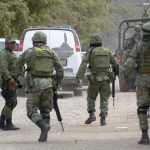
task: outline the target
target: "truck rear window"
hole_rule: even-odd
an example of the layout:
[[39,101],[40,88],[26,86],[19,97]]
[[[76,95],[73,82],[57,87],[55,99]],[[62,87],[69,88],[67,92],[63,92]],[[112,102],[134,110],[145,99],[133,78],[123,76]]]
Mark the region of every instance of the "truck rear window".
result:
[[62,56],[67,54],[66,52],[68,52],[68,58],[69,56],[69,54],[73,53],[75,50],[75,39],[73,34],[74,33],[68,30],[30,30],[25,33],[23,48],[23,51],[33,46],[32,43],[32,38],[35,32],[40,31],[44,32],[47,36],[47,45],[51,48],[57,53],[60,58],[64,58],[63,57],[65,56]]

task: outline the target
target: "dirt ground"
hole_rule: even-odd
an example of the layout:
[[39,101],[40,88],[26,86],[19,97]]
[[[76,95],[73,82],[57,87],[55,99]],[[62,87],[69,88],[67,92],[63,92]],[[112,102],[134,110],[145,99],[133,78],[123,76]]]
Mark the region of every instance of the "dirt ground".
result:
[[[59,103],[60,109],[62,115],[65,132],[62,132],[61,127],[57,119],[54,111],[52,111],[51,116],[51,129],[48,137],[48,141],[44,143],[40,143],[37,141],[40,133],[40,130],[27,118],[26,113],[26,98],[18,98],[18,104],[14,111],[13,117],[13,121],[15,125],[21,128],[19,131],[4,131],[0,130],[0,150],[150,150],[150,145],[145,146],[136,144],[141,135],[138,124],[138,119],[136,113],[136,99],[135,92],[131,92],[123,93],[119,92],[118,86],[117,84],[116,91],[115,106],[113,107],[112,99],[110,96],[109,103],[109,114],[107,118],[107,125],[102,127],[99,123],[99,97],[97,98],[96,105],[96,112],[97,120],[90,125],[85,125],[84,122],[88,115],[86,111],[86,92],[85,90],[82,97],[74,97],[59,99]],[[0,97],[0,110],[2,109],[4,102],[3,97]]]

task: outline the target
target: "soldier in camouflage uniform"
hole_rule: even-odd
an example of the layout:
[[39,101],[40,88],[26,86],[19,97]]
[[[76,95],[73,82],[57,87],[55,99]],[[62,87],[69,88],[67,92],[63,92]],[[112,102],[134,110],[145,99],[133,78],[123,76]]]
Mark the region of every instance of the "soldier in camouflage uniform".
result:
[[[50,128],[50,123],[49,125],[50,119],[50,111],[52,110],[53,106],[53,97],[52,82],[52,78],[53,68],[54,70],[55,68],[56,72],[57,85],[60,84],[61,80],[63,77],[63,68],[61,64],[59,59],[52,49],[51,49],[47,46],[46,45],[47,41],[47,37],[45,33],[41,32],[37,32],[33,35],[32,39],[33,43],[33,48],[30,48],[25,51],[19,58],[17,62],[17,65],[19,69],[26,64],[27,64],[27,73],[26,77],[27,87],[27,101],[26,105],[27,111],[27,115],[31,121],[33,121],[41,130],[41,134],[38,141],[42,142],[47,141],[47,135]],[[40,113],[38,113],[38,108],[40,111]]]
[[133,70],[137,65],[137,75],[135,84],[136,86],[137,105],[138,109],[137,108],[137,113],[138,115],[140,128],[142,132],[142,136],[139,142],[137,143],[142,144],[149,144],[148,129],[148,119],[147,112],[150,106],[150,22],[143,24],[142,30],[143,36],[141,42],[137,44],[130,54],[125,64],[125,73],[126,79],[129,74],[131,70]]
[[138,25],[137,24],[134,28],[134,32],[135,31],[131,38],[130,39],[129,43],[128,44],[128,49],[131,49],[129,50],[133,49],[133,48],[137,42],[139,42],[141,39],[140,30],[141,32],[141,27]]
[[[123,66],[125,62],[129,56],[130,53],[132,49],[133,49],[137,42],[139,42],[141,39],[141,33],[140,35],[141,31],[141,27],[138,25],[137,24],[134,28],[134,32],[135,31],[131,38],[129,40],[127,44],[127,45],[123,51],[122,60],[122,64]],[[135,87],[134,83],[135,85],[135,81],[136,73],[137,73],[135,68],[134,71],[133,69],[131,73],[130,71],[130,74],[128,78],[129,88],[128,86],[129,90],[130,91],[135,91]]]
[[112,65],[116,71],[117,76],[119,73],[119,68],[117,63],[111,53],[108,49],[102,46],[102,42],[100,36],[97,34],[93,34],[95,35],[90,35],[90,47],[91,49],[87,51],[87,52],[83,58],[82,62],[78,71],[77,76],[76,74],[77,83],[79,83],[80,79],[81,79],[85,76],[84,75],[88,64],[88,75],[87,75],[89,83],[87,93],[87,110],[89,114],[89,118],[85,121],[85,124],[90,124],[94,121],[96,120],[95,111],[95,103],[98,93],[100,93],[100,111],[101,109],[100,116],[100,123],[102,126],[106,125],[106,118],[108,114],[108,99],[110,96],[111,91],[110,86],[110,65]]
[[0,128],[4,130],[16,130],[20,128],[14,126],[12,122],[12,112],[14,108],[15,108],[17,104],[16,89],[16,83],[15,78],[16,80],[18,76],[16,70],[16,62],[17,58],[13,51],[15,48],[15,44],[16,44],[15,40],[13,36],[7,36],[5,40],[5,49],[0,52],[0,69],[2,84],[1,82],[1,87],[2,91],[1,94],[5,100],[5,105],[2,110],[1,114],[0,123]]

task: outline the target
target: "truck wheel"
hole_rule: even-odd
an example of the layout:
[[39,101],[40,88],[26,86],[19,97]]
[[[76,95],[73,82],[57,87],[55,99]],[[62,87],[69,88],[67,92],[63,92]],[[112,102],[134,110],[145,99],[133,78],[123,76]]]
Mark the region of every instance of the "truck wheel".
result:
[[123,92],[128,92],[129,90],[129,84],[127,82],[125,85],[124,80],[124,78],[122,74],[119,74],[119,81],[120,91]]
[[82,88],[76,87],[74,87],[73,93],[74,91],[74,96],[82,96],[83,94]]

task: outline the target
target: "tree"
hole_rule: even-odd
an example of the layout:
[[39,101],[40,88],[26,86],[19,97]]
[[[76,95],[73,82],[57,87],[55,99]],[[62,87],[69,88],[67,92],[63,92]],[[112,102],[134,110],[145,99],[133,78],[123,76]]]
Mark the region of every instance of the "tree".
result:
[[9,34],[13,34],[17,36],[21,33],[23,28],[29,24],[30,17],[29,16],[29,11],[27,7],[23,1],[21,0],[12,0],[14,1],[9,0],[3,1],[1,0],[0,5],[0,15],[1,13],[0,20],[0,28],[1,28],[0,32],[0,36],[3,37]]
[[29,27],[29,26],[54,24],[59,25],[69,25],[76,30],[82,40],[86,37],[87,34],[95,32],[101,33],[109,29],[111,21],[110,16],[109,18],[110,14],[109,8],[110,0],[75,0],[77,1],[71,0],[18,0],[1,0],[0,5],[0,14],[1,12],[0,21],[0,28],[1,26],[0,36],[4,36],[8,34],[14,34],[19,37],[22,33],[23,29]]
[[54,10],[58,10],[55,12],[55,16],[53,18],[52,23],[61,24],[65,24],[69,25],[75,29],[79,35],[81,40],[85,39],[86,36],[87,38],[87,34],[95,32],[100,33],[109,29],[111,24],[110,13],[109,8],[110,2],[105,0],[75,0],[77,1],[71,0],[65,0],[63,4],[64,5],[54,7]]
[[56,6],[61,5],[63,2],[63,0],[25,0],[27,4],[28,9],[29,8],[31,19],[32,17],[32,24],[35,25],[45,25],[50,24],[50,20],[53,18],[53,14],[58,10],[54,10],[53,7]]
[[0,28],[1,26],[0,35],[2,37],[4,37],[9,34],[12,34],[19,38],[23,30],[28,27],[34,25],[44,25],[49,24],[54,12],[51,11],[51,7],[56,6],[54,5],[59,5],[63,0],[21,0],[1,0],[0,5],[0,15],[1,13],[0,20]]

